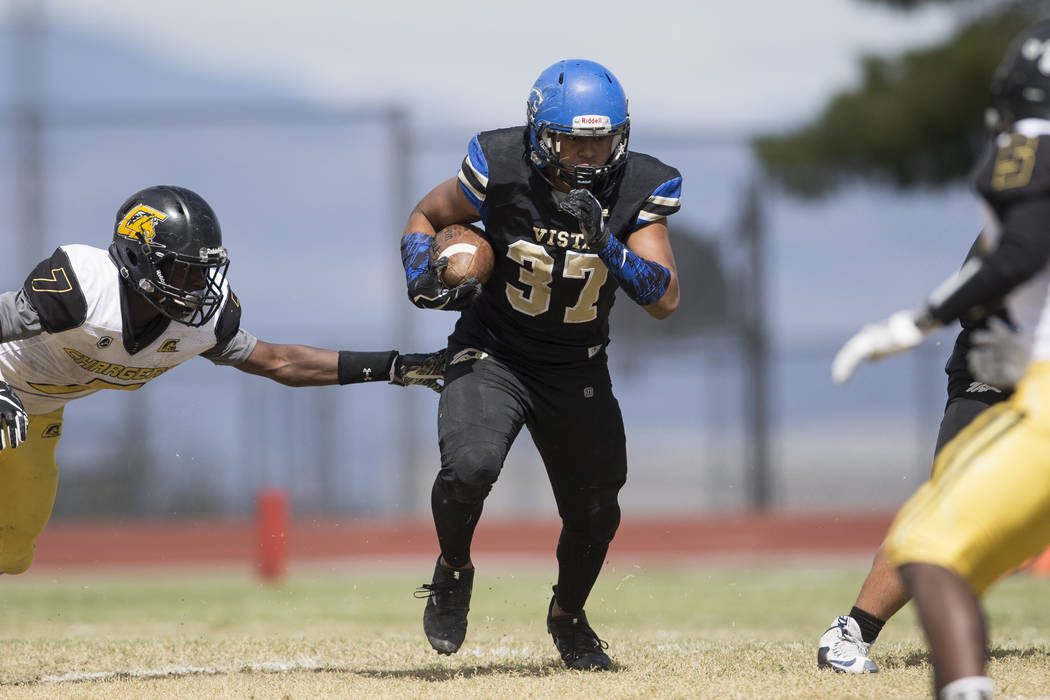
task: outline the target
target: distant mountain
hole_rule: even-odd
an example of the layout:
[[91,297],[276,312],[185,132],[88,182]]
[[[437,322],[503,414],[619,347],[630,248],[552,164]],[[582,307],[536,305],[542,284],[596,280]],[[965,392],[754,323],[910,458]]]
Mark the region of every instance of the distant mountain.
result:
[[[80,102],[92,104],[111,101],[122,103],[186,100],[302,100],[285,85],[223,75],[219,65],[214,72],[205,74],[167,61],[137,46],[122,44],[106,37],[91,35],[58,25],[50,25],[41,30],[39,41],[44,79],[41,85],[42,96],[49,101],[61,103]],[[0,55],[4,56],[5,70],[0,71],[0,102],[9,102],[13,96],[14,83],[12,55],[14,42],[13,27],[0,25]]]

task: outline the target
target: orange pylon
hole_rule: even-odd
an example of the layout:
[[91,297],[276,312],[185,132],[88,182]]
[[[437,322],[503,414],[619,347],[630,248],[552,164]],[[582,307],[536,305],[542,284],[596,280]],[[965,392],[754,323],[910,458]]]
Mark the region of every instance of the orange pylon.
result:
[[277,581],[284,575],[287,561],[287,533],[289,521],[289,512],[288,495],[284,490],[276,488],[265,488],[258,492],[256,502],[257,518],[257,569],[260,576],[266,581]]
[[1048,548],[1040,554],[1033,557],[1026,570],[1032,575],[1039,577],[1050,577],[1050,548]]

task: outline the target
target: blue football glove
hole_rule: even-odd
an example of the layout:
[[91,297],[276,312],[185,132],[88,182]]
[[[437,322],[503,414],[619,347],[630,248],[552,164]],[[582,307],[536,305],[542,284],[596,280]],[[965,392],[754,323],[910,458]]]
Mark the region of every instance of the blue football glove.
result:
[[427,267],[426,271],[408,283],[408,294],[411,301],[419,308],[461,311],[470,307],[481,293],[481,283],[474,277],[453,288],[448,288],[440,277],[448,263],[448,258],[442,257]]
[[446,287],[442,279],[442,274],[448,263],[447,258],[443,257],[430,263],[431,249],[436,242],[435,237],[420,233],[412,233],[402,238],[401,249],[402,258],[406,273],[407,287],[409,299],[419,308],[461,311],[470,307],[481,293],[481,283],[474,277],[453,288]]

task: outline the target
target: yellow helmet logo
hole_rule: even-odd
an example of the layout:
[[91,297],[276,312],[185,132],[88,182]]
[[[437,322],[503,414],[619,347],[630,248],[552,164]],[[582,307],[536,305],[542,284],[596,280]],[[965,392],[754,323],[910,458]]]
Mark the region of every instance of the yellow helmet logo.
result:
[[155,236],[155,225],[167,218],[164,213],[146,205],[140,204],[131,209],[117,226],[117,233],[133,240],[139,240],[149,244]]

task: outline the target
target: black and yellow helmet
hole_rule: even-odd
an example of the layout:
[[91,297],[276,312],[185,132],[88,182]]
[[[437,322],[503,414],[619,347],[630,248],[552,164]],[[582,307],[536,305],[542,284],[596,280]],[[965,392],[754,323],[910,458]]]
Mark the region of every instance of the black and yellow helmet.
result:
[[217,312],[223,299],[223,287],[229,260],[222,242],[221,229],[214,211],[203,198],[188,189],[176,186],[153,186],[135,193],[118,209],[110,252],[117,263],[121,275],[131,287],[161,313],[171,319],[189,326],[202,326]]

